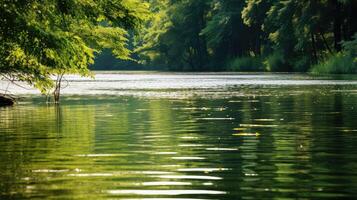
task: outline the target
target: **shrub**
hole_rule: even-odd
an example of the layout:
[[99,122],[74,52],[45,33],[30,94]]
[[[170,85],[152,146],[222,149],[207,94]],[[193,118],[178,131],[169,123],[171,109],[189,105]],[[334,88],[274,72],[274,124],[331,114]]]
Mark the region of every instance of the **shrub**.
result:
[[264,66],[261,58],[259,57],[245,56],[247,57],[238,57],[228,62],[228,69],[231,71],[244,71],[246,72],[251,71],[249,72],[258,71],[264,71]]
[[349,41],[346,41],[342,42],[342,44],[344,51],[345,52],[349,55],[355,59],[356,59],[357,55],[357,33],[355,33],[353,37],[353,40]]
[[295,60],[293,64],[293,71],[296,72],[307,72],[309,69],[311,65],[311,58],[308,56],[300,56],[296,59]]
[[357,33],[353,36],[353,40],[349,41],[346,41],[342,42],[343,50],[343,51],[329,57],[325,60],[312,67],[311,73],[316,74],[352,74],[350,73],[356,74],[357,72]]
[[311,72],[314,74],[346,74],[357,73],[357,60],[349,54],[347,54],[343,52],[336,54],[317,64],[312,67]]
[[275,72],[290,71],[290,66],[285,61],[283,54],[278,52],[274,52],[274,53],[268,56],[263,63],[264,63],[265,69],[266,71]]

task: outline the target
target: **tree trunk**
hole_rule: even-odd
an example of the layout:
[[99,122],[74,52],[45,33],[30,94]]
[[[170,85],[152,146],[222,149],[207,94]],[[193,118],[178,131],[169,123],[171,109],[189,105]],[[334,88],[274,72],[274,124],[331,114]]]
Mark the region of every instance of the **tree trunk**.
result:
[[58,88],[56,85],[56,87],[53,94],[54,96],[54,102],[57,103],[59,102],[60,98],[60,83]]
[[357,33],[357,23],[355,21],[357,18],[357,13],[356,11],[357,7],[357,3],[356,1],[352,1],[349,5],[348,3],[349,12],[348,25],[348,40],[351,40],[354,34]]
[[59,103],[60,98],[61,86],[62,79],[64,74],[59,74],[56,81],[55,89],[53,93],[54,97],[54,101],[55,103]]
[[199,16],[198,25],[196,31],[196,40],[197,58],[197,71],[202,71],[204,68],[206,63],[207,53],[207,48],[206,43],[205,36],[200,34],[202,29],[206,26],[205,15],[205,8],[200,8],[200,10],[198,14]]
[[313,64],[316,64],[318,60],[316,47],[316,43],[314,34],[311,32],[311,38],[312,46],[312,50]]
[[325,46],[331,55],[332,53],[333,55],[333,52],[328,43],[324,35],[325,34],[320,31],[319,33],[321,37],[321,39],[322,39]]
[[335,7],[333,15],[334,15],[333,29],[334,35],[334,44],[335,50],[339,52],[342,48],[341,49],[342,31],[342,27],[341,29],[342,23],[342,19],[341,15],[342,9],[342,4],[337,0],[333,0],[333,3]]

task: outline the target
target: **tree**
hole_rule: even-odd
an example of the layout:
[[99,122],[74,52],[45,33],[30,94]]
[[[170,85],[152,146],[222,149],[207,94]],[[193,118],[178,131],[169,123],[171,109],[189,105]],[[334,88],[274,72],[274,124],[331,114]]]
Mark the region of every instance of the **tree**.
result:
[[213,0],[211,4],[209,15],[209,19],[205,28],[201,32],[202,35],[206,36],[207,40],[207,44],[212,57],[213,66],[216,66],[214,70],[219,70],[219,66],[223,66],[225,61],[235,57],[244,56],[252,54],[260,55],[259,33],[252,28],[243,23],[243,20],[241,16],[242,11],[245,5],[245,1],[227,0]]
[[[56,102],[59,97],[61,80],[64,74],[79,74],[83,76],[91,76],[88,65],[93,63],[95,52],[99,52],[103,49],[112,49],[113,54],[118,58],[123,59],[129,59],[130,52],[127,47],[127,30],[137,29],[146,18],[148,13],[146,4],[138,0],[104,0],[100,1],[88,0],[50,0],[46,1],[38,0],[1,0],[0,7],[1,18],[0,19],[0,73],[3,77],[25,81],[41,90],[42,93],[48,93],[52,88]],[[53,76],[57,76],[56,81],[53,81]]]
[[[250,26],[260,26],[262,31],[268,36],[271,44],[267,43],[271,48],[273,55],[280,55],[282,68],[278,68],[278,70],[289,71],[306,71],[312,65],[341,50],[342,34],[345,40],[350,40],[356,31],[355,25],[351,24],[352,18],[354,17],[350,9],[356,7],[356,1],[344,0],[319,0],[315,1],[305,0],[289,0],[285,1],[277,0],[262,1],[258,0],[248,0],[242,14],[245,23]],[[274,62],[273,65],[278,65]]]
[[206,65],[208,60],[208,55],[205,36],[201,34],[202,29],[206,26],[206,17],[209,6],[209,1],[203,0],[191,0],[177,1],[171,0],[169,1],[160,1],[160,4],[156,1],[151,1],[151,9],[158,17],[153,19],[147,26],[144,37],[142,37],[143,41],[139,42],[139,46],[138,50],[142,56],[146,56],[146,61],[149,63],[156,60],[168,66],[170,70],[185,71],[202,71]]

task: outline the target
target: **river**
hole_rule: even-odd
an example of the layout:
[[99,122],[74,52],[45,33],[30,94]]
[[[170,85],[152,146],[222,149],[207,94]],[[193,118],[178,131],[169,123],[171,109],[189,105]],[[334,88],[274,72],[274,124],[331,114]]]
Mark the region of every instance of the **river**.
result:
[[[229,200],[238,199],[357,199],[357,76],[316,77],[300,74],[161,73],[155,72],[97,72],[96,79],[67,76],[60,105],[46,104],[44,98],[28,86],[20,87],[11,84],[8,90],[24,98],[15,106],[0,109],[0,199],[166,199],[170,200],[225,199]],[[7,88],[7,83],[2,80],[0,89]]]

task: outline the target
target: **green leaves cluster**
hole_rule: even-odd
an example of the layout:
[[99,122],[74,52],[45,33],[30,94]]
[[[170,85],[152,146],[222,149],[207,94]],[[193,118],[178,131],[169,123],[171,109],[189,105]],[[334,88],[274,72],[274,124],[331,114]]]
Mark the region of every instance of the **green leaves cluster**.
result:
[[[322,62],[330,56],[334,55],[343,50],[342,41],[352,41],[352,37],[357,31],[357,24],[355,23],[357,6],[357,1],[351,0],[249,0],[242,1],[234,0],[170,0],[160,1],[148,0],[151,4],[151,8],[155,15],[153,20],[144,27],[146,27],[137,43],[138,51],[147,65],[161,65],[173,70],[205,71],[210,70],[225,70],[225,66],[235,63],[245,63],[250,56],[254,61],[261,60],[265,70],[274,71],[308,71],[314,64]],[[237,62],[240,57],[245,62]]]
[[44,93],[49,91],[53,86],[52,76],[59,74],[79,74],[85,76],[92,75],[88,69],[88,65],[93,64],[95,55],[103,49],[112,49],[112,53],[118,58],[123,59],[130,59],[130,51],[127,47],[128,38],[128,31],[133,31],[139,28],[149,14],[147,9],[148,5],[138,0],[45,0],[0,0],[0,74],[4,76],[26,81],[40,89]]

